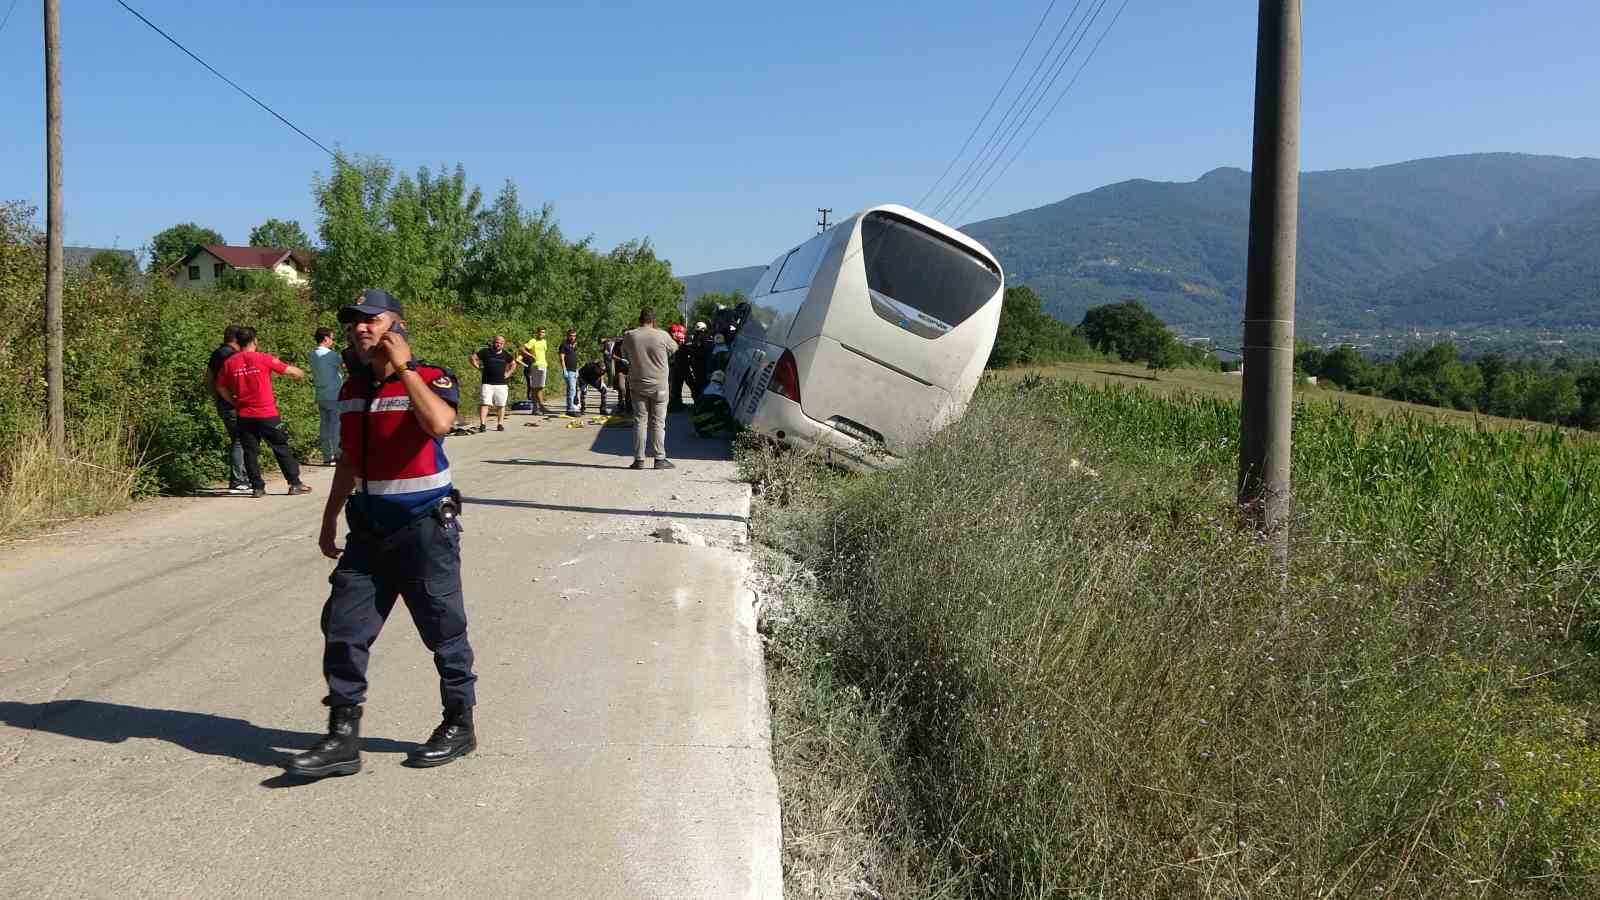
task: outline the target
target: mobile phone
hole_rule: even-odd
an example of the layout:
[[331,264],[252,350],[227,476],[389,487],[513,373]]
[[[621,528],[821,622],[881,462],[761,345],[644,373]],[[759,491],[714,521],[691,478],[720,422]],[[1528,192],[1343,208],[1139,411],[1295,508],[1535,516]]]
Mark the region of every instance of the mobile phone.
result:
[[390,327],[389,331],[403,337],[407,336],[407,332],[403,323],[397,321]]

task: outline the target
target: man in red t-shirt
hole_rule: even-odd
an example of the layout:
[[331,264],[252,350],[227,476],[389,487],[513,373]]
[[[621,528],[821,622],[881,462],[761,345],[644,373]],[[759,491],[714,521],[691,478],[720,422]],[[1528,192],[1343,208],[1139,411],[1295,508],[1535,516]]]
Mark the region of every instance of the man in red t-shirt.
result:
[[260,441],[267,441],[289,485],[287,493],[291,495],[308,494],[312,489],[300,481],[299,465],[288,445],[286,429],[280,419],[271,382],[272,373],[284,374],[299,381],[306,376],[302,370],[271,355],[257,351],[256,331],[251,327],[245,326],[238,329],[237,336],[240,349],[224,361],[216,383],[218,394],[236,409],[246,469],[255,498],[265,497],[266,491],[259,461]]

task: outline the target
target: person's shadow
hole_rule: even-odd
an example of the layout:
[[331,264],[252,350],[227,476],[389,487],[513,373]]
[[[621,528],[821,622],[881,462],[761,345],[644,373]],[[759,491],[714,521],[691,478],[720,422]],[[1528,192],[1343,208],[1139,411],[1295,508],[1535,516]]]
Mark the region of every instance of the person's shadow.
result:
[[[120,743],[134,737],[167,741],[195,753],[227,757],[255,765],[282,768],[293,753],[313,746],[322,734],[261,727],[243,719],[177,710],[155,709],[89,700],[58,700],[35,704],[0,700],[0,723],[19,729],[47,732],[88,741]],[[362,751],[382,753],[405,753],[417,747],[417,743],[378,738],[362,738]],[[261,782],[264,787],[288,787],[309,782],[286,772]]]

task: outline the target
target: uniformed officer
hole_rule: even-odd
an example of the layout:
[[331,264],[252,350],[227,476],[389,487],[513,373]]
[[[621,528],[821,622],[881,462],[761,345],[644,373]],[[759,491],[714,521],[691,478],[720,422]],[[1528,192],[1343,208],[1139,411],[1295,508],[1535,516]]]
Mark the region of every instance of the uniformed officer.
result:
[[[422,767],[442,765],[475,750],[473,652],[468,640],[460,573],[459,491],[454,491],[442,441],[454,424],[460,389],[453,371],[413,359],[405,334],[401,302],[385,291],[368,290],[338,312],[365,366],[353,368],[339,395],[342,452],[325,510],[319,541],[323,554],[338,560],[321,620],[325,640],[323,668],[328,687],[329,729],[321,743],[290,760],[290,772],[309,777],[354,774],[360,770],[359,731],[369,651],[398,597],[403,598],[423,642],[433,653],[440,680],[443,721],[425,744],[408,754],[406,765]],[[341,507],[345,510],[349,528],[344,549],[335,544]]]

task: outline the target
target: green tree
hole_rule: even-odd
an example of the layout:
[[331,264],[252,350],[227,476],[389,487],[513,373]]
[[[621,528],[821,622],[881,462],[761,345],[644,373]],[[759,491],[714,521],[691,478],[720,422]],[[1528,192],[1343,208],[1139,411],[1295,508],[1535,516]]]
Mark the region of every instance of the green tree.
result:
[[88,268],[92,273],[111,280],[114,284],[124,287],[131,287],[138,273],[137,264],[129,254],[113,250],[103,250],[94,254],[89,261]]
[[330,176],[315,180],[314,191],[321,216],[319,231],[322,247],[312,274],[313,293],[324,307],[338,307],[368,286],[399,290],[396,282],[398,246],[388,221],[388,205],[394,177],[390,163],[378,157],[338,158]]
[[1324,356],[1319,367],[1319,376],[1337,385],[1343,389],[1353,391],[1372,386],[1374,379],[1373,365],[1350,344],[1342,344]]
[[515,185],[508,180],[491,206],[479,216],[478,239],[465,260],[462,289],[465,306],[474,313],[507,313],[525,317],[557,313],[562,300],[573,295],[573,249],[563,238],[548,204],[534,214],[522,208]]
[[1147,367],[1157,379],[1161,372],[1170,370],[1179,366],[1185,360],[1184,347],[1170,337],[1164,342],[1158,342],[1150,352],[1147,363]]
[[695,300],[689,312],[688,323],[703,321],[710,325],[719,307],[734,307],[748,299],[742,290],[736,290],[727,293],[717,292],[709,292],[699,295]]
[[1535,421],[1551,423],[1566,421],[1578,413],[1582,406],[1582,400],[1576,377],[1569,373],[1552,371],[1530,379],[1523,396],[1521,416]]
[[224,244],[225,240],[219,232],[192,222],[176,224],[161,231],[152,237],[150,245],[150,257],[149,272],[160,272],[179,260],[196,246]]
[[281,248],[307,251],[312,249],[312,242],[297,220],[284,220],[271,218],[251,230],[248,240],[250,246],[259,247]]
[[1162,351],[1173,339],[1163,322],[1135,300],[1130,299],[1119,303],[1094,307],[1086,312],[1078,331],[1094,348],[1102,352],[1116,354],[1123,362],[1146,361],[1154,354]]

